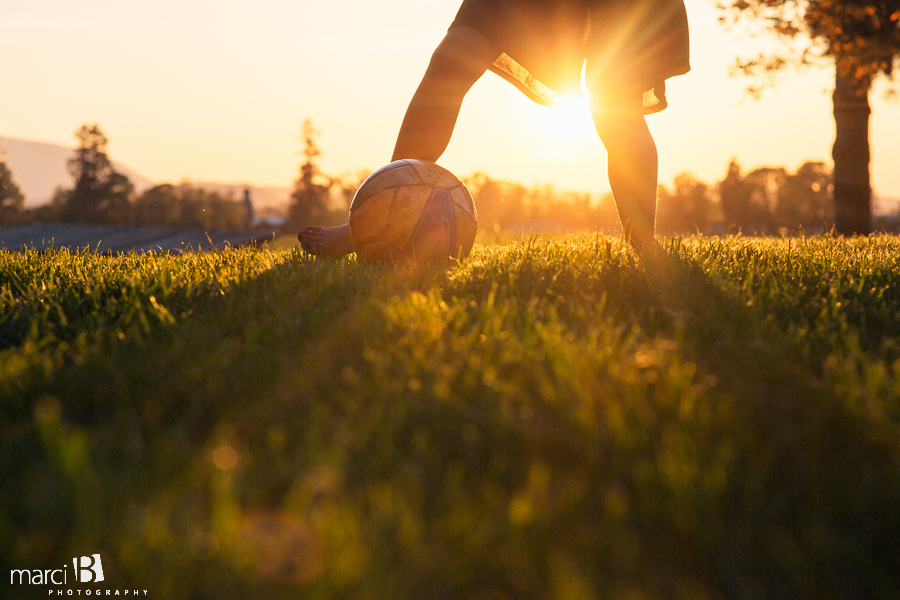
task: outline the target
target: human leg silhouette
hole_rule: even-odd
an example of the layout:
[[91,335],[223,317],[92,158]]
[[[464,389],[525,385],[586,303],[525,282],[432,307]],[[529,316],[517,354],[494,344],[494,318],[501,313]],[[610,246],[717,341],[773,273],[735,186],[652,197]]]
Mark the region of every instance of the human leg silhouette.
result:
[[[428,67],[410,103],[400,128],[391,161],[407,158],[436,162],[449,144],[462,102],[467,92],[500,54],[482,34],[470,27],[456,26],[450,28],[432,56]],[[303,249],[313,255],[336,256],[354,252],[354,247],[349,225],[345,224],[337,227],[309,227],[297,234]]]
[[592,107],[592,114],[595,127],[608,153],[608,178],[622,225],[625,240],[638,249],[655,245],[655,231],[657,180],[658,176],[658,155],[656,146],[643,115],[641,92],[629,93],[617,92],[617,96]]
[[[398,135],[392,159],[411,158],[436,162],[448,146],[465,95],[499,54],[487,39],[475,29],[463,26],[452,26],[433,54],[428,68],[409,105]],[[592,107],[594,125],[608,153],[608,177],[623,227],[624,238],[637,248],[654,245],[658,159],[656,146],[643,115],[642,92],[631,92],[609,85],[615,92]],[[300,232],[298,237],[304,250],[313,254],[328,256],[347,254],[355,251],[348,224],[335,227],[309,227]]]

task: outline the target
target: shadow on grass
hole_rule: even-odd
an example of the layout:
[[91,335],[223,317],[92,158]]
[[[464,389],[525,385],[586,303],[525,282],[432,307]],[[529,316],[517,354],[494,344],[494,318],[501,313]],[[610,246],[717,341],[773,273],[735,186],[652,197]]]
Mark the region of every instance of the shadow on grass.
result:
[[[895,438],[879,437],[817,373],[821,373],[759,305],[748,306],[736,282],[712,273],[684,248],[641,262],[597,248],[597,268],[556,246],[488,255],[447,277],[395,275],[346,263],[292,261],[275,267],[139,344],[124,343],[63,370],[32,396],[28,420],[4,425],[2,464],[6,471],[0,539],[12,568],[42,568],[100,551],[110,587],[142,588],[164,598],[310,597],[558,598],[891,598],[897,591],[898,447]],[[643,375],[640,357],[618,355],[631,350],[672,354],[656,379]],[[621,324],[619,333],[587,332],[589,322],[602,318]],[[623,414],[645,429],[636,433],[611,422]],[[573,406],[597,411],[572,414]]]
[[[217,503],[215,489],[230,480],[231,439],[261,424],[264,438],[271,423],[254,423],[255,407],[279,397],[296,400],[278,385],[289,386],[294,368],[315,368],[314,360],[302,365],[293,363],[335,322],[352,328],[354,313],[384,286],[377,270],[343,263],[290,260],[231,288],[178,322],[158,329],[142,341],[124,340],[98,352],[88,352],[25,392],[25,418],[4,423],[0,457],[4,478],[0,532],[4,568],[40,568],[69,562],[71,557],[101,552],[110,586],[149,589],[160,597],[179,597],[187,591],[220,589],[232,584],[231,597],[246,597],[250,592],[232,563],[222,570],[214,558],[219,542],[212,541],[210,519],[220,519],[226,529],[237,527],[225,499]],[[301,399],[287,407],[301,422],[315,399]],[[274,472],[263,476],[288,482],[296,475]],[[12,589],[14,597],[31,597],[27,586]],[[271,444],[279,445],[278,434],[272,431]],[[259,498],[259,505],[270,506],[272,502]]]
[[708,273],[690,253],[676,244],[664,255],[653,257],[643,265],[648,287],[644,306],[608,306],[615,313],[641,312],[649,329],[668,329],[679,338],[682,355],[697,364],[699,373],[714,376],[716,384],[710,394],[719,405],[710,408],[731,414],[715,426],[733,452],[727,489],[717,513],[708,515],[703,527],[717,533],[705,559],[715,559],[722,588],[728,598],[888,598],[900,593],[900,553],[891,533],[900,530],[897,507],[900,503],[900,486],[895,475],[900,455],[896,434],[885,438],[883,429],[875,428],[821,377],[822,365],[810,363],[810,354],[793,341],[769,314],[773,307],[759,306],[741,293],[739,283]]

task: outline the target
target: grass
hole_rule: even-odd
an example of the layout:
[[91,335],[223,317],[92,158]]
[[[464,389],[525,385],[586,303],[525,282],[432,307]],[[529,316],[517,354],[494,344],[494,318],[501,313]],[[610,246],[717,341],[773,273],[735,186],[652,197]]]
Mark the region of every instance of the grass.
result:
[[[237,250],[198,255],[106,257],[82,253],[0,253],[0,479],[0,559],[4,568],[44,569],[99,551],[109,588],[147,589],[157,598],[678,598],[896,598],[900,592],[900,345],[900,242],[892,238],[672,239],[658,256],[639,259],[611,238],[588,236],[549,240],[534,236],[506,245],[477,246],[467,261],[447,271],[406,272],[359,265],[353,260],[315,261],[293,251]],[[9,586],[10,597],[37,598],[36,586]]]

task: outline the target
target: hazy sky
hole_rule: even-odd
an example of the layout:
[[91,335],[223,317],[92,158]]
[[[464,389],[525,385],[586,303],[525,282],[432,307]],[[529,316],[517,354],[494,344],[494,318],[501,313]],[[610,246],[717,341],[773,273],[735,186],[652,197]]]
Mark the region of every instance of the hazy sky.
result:
[[[0,79],[0,135],[74,145],[73,131],[82,123],[97,122],[110,138],[111,157],[156,181],[195,180],[290,186],[300,162],[298,135],[304,118],[311,117],[320,131],[321,165],[330,174],[377,168],[388,161],[407,102],[461,0],[3,0],[0,4],[0,55],[5,58]],[[712,0],[687,0],[692,39],[692,73],[668,81],[669,110],[647,118],[660,150],[660,182],[669,184],[675,174],[685,170],[710,183],[721,178],[732,155],[746,168],[767,165],[794,169],[806,159],[829,160],[834,131],[830,94],[831,74],[827,70],[786,76],[758,102],[743,94],[747,80],[728,78],[728,66],[737,54],[752,54],[766,42],[746,39],[717,25]],[[605,154],[585,111],[540,108],[500,78],[488,73],[466,98],[453,140],[441,163],[463,177],[479,169],[497,178],[599,192],[607,189]],[[872,95],[872,176],[876,195],[900,198],[900,105],[883,97],[887,86],[879,83]]]

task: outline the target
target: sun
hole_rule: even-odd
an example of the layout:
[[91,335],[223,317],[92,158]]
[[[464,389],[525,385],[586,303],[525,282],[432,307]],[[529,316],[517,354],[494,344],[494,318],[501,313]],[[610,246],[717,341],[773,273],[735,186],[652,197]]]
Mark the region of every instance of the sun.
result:
[[538,149],[537,153],[540,158],[554,160],[562,160],[576,158],[582,158],[595,151],[598,143],[598,137],[594,127],[590,109],[590,97],[585,80],[585,74],[582,70],[581,87],[582,96],[561,96],[553,107],[532,106],[530,110]]
[[598,137],[594,127],[588,102],[585,98],[566,96],[559,99],[556,106],[551,108],[535,107],[533,125],[539,148],[538,153],[541,158],[562,160],[583,157],[591,151],[597,143]]
[[588,99],[584,97],[568,96],[563,96],[559,98],[556,106],[551,108],[552,117],[561,127],[575,129],[581,128],[586,122],[592,126],[592,122]]

